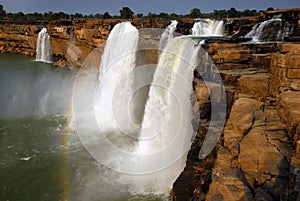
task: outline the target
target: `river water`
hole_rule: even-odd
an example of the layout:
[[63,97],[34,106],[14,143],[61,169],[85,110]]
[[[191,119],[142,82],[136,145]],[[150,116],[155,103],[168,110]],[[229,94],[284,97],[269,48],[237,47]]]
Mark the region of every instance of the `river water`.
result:
[[63,68],[59,68],[40,62],[34,62],[32,57],[8,54],[0,54],[0,171],[0,200],[44,201],[63,200],[84,200],[89,201],[100,200],[166,200],[166,196],[150,194],[146,195],[133,194],[129,185],[119,181],[120,173],[105,167],[92,158],[81,143],[72,125],[71,107],[73,86],[77,72]]

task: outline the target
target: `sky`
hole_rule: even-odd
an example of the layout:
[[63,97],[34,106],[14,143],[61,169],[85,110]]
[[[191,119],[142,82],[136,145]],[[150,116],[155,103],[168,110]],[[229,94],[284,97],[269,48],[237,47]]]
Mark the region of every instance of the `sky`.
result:
[[42,13],[50,11],[57,12],[73,13],[92,14],[108,12],[113,15],[119,15],[119,10],[123,7],[128,7],[135,13],[142,13],[147,14],[150,12],[159,14],[161,12],[181,14],[188,14],[192,8],[199,8],[203,13],[212,12],[213,10],[228,9],[232,7],[236,8],[238,10],[253,9],[260,10],[264,10],[269,7],[278,8],[300,8],[300,0],[0,0],[0,4],[4,6],[4,9],[8,12],[18,12],[29,13],[38,12]]

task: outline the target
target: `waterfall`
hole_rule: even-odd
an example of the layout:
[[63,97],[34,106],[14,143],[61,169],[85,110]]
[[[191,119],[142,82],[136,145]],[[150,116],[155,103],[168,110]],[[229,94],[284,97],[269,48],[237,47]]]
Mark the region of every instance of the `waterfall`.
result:
[[[193,36],[223,36],[224,32],[224,23],[223,21],[219,21],[208,19],[199,19],[200,21],[195,22],[191,31]],[[197,18],[196,20],[198,20]]]
[[161,151],[168,151],[169,158],[174,158],[178,157],[178,154],[183,153],[185,145],[189,144],[193,131],[191,122],[192,114],[190,96],[192,93],[192,84],[194,67],[197,61],[197,56],[200,46],[196,46],[196,42],[191,39],[184,37],[179,37],[171,41],[164,50],[159,60],[150,89],[148,99],[146,104],[144,118],[142,124],[142,128],[139,141],[139,152],[141,155],[148,154],[152,154]]
[[50,37],[48,33],[46,28],[42,28],[38,35],[36,51],[36,61],[40,61],[50,63],[52,62],[51,55]]
[[[89,152],[99,163],[115,171],[110,173],[115,177],[115,184],[125,184],[131,194],[167,194],[178,176],[185,166],[186,156],[191,144],[192,137],[194,133],[192,122],[193,115],[191,102],[193,74],[200,47],[195,40],[185,37],[176,38],[170,41],[164,49],[161,55],[153,77],[146,82],[151,87],[146,95],[147,101],[143,107],[136,107],[135,103],[140,104],[140,99],[134,101],[134,94],[139,89],[137,80],[141,81],[153,71],[153,66],[144,68],[136,65],[136,55],[139,36],[137,29],[128,22],[123,22],[115,25],[109,36],[105,47],[100,66],[99,78],[96,78],[95,71],[91,69],[90,73],[82,71],[81,81],[76,83],[76,93],[73,100],[74,120],[81,141]],[[141,119],[139,124],[132,121],[135,114],[133,108],[142,108]],[[78,93],[84,93],[81,97]],[[92,103],[94,107],[88,107]],[[97,86],[95,91],[93,86]]]
[[125,22],[115,25],[107,40],[100,66],[99,84],[95,98],[96,102],[95,107],[95,112],[99,127],[102,132],[109,132],[119,130],[131,133],[135,132],[135,125],[131,122],[132,115],[131,111],[128,111],[130,101],[130,97],[132,94],[133,77],[136,58],[136,51],[139,37],[137,29],[129,22]]
[[173,39],[173,35],[175,30],[178,23],[179,22],[175,20],[171,20],[171,24],[167,26],[167,27],[162,34],[160,39],[159,50],[163,50],[164,48],[168,43],[169,42]]
[[[252,42],[260,42],[258,41],[262,40],[263,34],[264,29],[271,24],[278,22],[281,22],[281,18],[280,20],[281,14],[279,15],[274,15],[272,19],[264,21],[253,26],[252,30],[243,37],[246,38],[252,38]],[[280,26],[276,31],[276,40],[279,36],[278,33],[280,33],[281,27],[281,23]],[[275,30],[270,31],[272,32]],[[271,33],[273,34],[275,33]],[[269,40],[271,40],[270,38]]]

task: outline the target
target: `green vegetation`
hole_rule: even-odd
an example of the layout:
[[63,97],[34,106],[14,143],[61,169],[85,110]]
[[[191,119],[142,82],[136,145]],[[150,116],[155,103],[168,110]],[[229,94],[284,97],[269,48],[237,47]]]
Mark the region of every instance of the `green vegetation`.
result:
[[119,12],[120,12],[120,17],[123,19],[128,19],[132,18],[134,13],[131,9],[127,7],[123,7]]
[[200,18],[202,16],[201,13],[200,9],[196,8],[193,8],[190,12],[189,17],[194,18]]
[[78,46],[85,49],[89,49],[87,50],[91,51],[93,50],[93,48],[83,44],[81,44]]
[[[2,5],[0,5],[0,20],[12,23],[12,22],[25,23],[33,23],[42,22],[47,23],[50,21],[58,20],[83,19],[107,19],[116,18],[129,19],[134,17],[143,18],[164,18],[168,19],[181,18],[217,18],[215,19],[222,18],[232,18],[236,17],[257,16],[259,11],[247,9],[243,11],[239,11],[234,8],[219,10],[215,10],[209,13],[202,13],[199,8],[191,8],[190,13],[185,15],[172,13],[171,14],[163,12],[158,14],[149,12],[146,16],[141,13],[136,14],[128,7],[124,7],[119,11],[121,15],[110,16],[109,12],[85,15],[78,13],[73,14],[69,14],[62,12],[55,13],[51,11],[44,13],[31,13],[25,14],[21,12],[13,13],[6,13]],[[273,8],[271,7],[266,10],[273,10]]]
[[168,199],[168,201],[172,201],[174,196],[174,193],[172,188],[169,192]]
[[3,7],[4,6],[0,5],[0,19],[1,19],[6,16],[6,12]]

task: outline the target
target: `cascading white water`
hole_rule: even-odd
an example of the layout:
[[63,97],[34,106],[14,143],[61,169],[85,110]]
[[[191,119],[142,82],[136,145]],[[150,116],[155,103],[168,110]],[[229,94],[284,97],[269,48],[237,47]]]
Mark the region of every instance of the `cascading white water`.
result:
[[[95,95],[96,104],[95,105],[95,113],[99,127],[102,132],[109,132],[119,130],[124,131],[127,133],[131,133],[136,132],[135,127],[131,120],[131,111],[128,111],[130,96],[133,94],[132,89],[136,56],[136,51],[139,35],[137,29],[128,22],[124,22],[119,24],[115,25],[108,38],[102,58],[100,66],[99,85],[97,93]],[[121,84],[121,87],[117,86]]]
[[262,36],[264,28],[270,24],[276,22],[281,22],[281,18],[280,20],[281,15],[274,15],[272,19],[268,20],[265,21],[257,24],[253,26],[252,30],[243,37],[246,38],[252,38],[252,42],[259,42]]
[[[78,82],[79,89],[75,91],[85,94],[79,97],[75,92],[74,121],[81,141],[92,156],[105,166],[115,170],[110,173],[115,179],[115,185],[125,185],[132,194],[167,194],[171,188],[173,183],[185,166],[186,156],[189,149],[194,131],[191,123],[193,118],[190,97],[192,93],[192,84],[194,67],[196,63],[200,46],[197,46],[197,41],[185,37],[175,38],[169,42],[160,57],[154,76],[154,80],[150,79],[146,82],[150,85],[147,103],[142,115],[141,125],[135,124],[132,120],[134,113],[135,104],[140,104],[138,100],[131,101],[137,88],[133,88],[139,79],[144,80],[152,70],[142,67],[136,67],[137,42],[139,37],[137,30],[128,21],[116,25],[111,32],[105,47],[100,67],[99,81],[96,80],[98,88],[94,91],[95,74],[94,70],[84,74],[88,76],[86,81]],[[94,103],[93,108],[89,107],[90,103]],[[94,95],[94,99],[89,97]]]
[[42,28],[38,35],[36,51],[36,61],[40,61],[50,63],[52,62],[51,56],[51,52],[50,37],[48,33],[46,28]]
[[[189,143],[193,133],[191,121],[192,115],[190,96],[192,93],[192,84],[194,67],[197,61],[197,54],[201,45],[195,47],[196,43],[191,39],[184,37],[179,37],[171,41],[164,50],[161,56],[150,88],[148,100],[145,108],[145,112],[139,142],[138,150],[141,155],[155,153],[164,149],[169,150],[169,158],[176,158],[180,152],[183,153],[185,145]],[[169,148],[173,146],[173,150]]]
[[173,183],[185,166],[186,156],[191,144],[192,137],[194,133],[192,125],[192,119],[193,115],[191,101],[193,74],[194,68],[197,62],[198,54],[201,47],[196,41],[186,37],[179,37],[172,40],[164,49],[160,57],[150,88],[143,119],[137,147],[134,153],[140,156],[138,162],[138,169],[147,172],[156,170],[156,172],[145,176],[139,179],[136,185],[141,186],[148,186],[156,192],[166,193],[171,187]]
[[195,22],[191,31],[193,36],[223,36],[224,34],[224,22],[222,21],[213,20],[209,19],[195,19],[200,21]]
[[174,32],[176,29],[176,27],[178,23],[179,22],[175,20],[171,20],[171,24],[167,26],[167,27],[162,34],[160,39],[159,50],[163,50],[168,43],[169,42],[173,39],[174,35],[173,37]]

